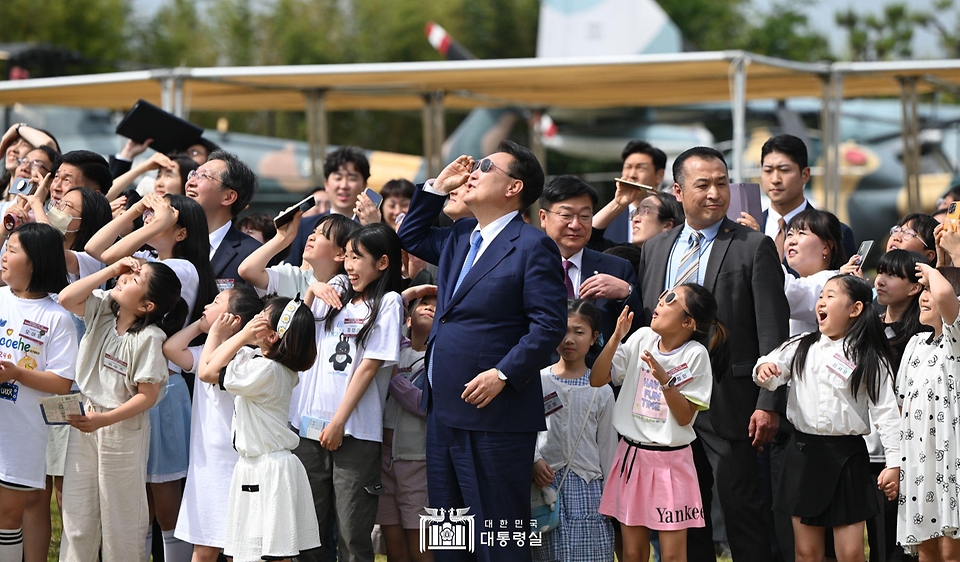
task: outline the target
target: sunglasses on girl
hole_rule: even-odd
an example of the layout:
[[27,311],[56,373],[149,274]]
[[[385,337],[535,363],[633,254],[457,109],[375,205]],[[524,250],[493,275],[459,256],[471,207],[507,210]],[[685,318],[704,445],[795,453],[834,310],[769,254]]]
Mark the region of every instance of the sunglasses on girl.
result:
[[674,290],[666,290],[659,296],[658,301],[663,303],[665,305],[670,305],[676,301],[685,314],[690,315],[689,311],[684,307],[682,302],[678,300],[679,296]]
[[475,162],[471,170],[471,174],[479,168],[482,173],[487,173],[493,168],[497,169],[509,177],[515,179],[519,179],[511,174],[505,170],[496,165],[490,158],[485,158]]

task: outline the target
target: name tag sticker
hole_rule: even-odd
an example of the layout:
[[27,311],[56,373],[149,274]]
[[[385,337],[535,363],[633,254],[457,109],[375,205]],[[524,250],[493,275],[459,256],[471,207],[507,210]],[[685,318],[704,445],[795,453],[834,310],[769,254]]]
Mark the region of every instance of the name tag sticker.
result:
[[105,352],[103,359],[103,366],[123,376],[127,376],[128,370],[128,364],[125,362]]
[[356,336],[364,325],[364,319],[358,318],[345,318],[343,326],[342,333],[348,336]]
[[829,361],[826,368],[844,381],[847,381],[852,372],[857,366],[839,353],[835,353],[833,357]]
[[21,338],[30,340],[36,344],[42,345],[45,335],[49,332],[49,328],[28,320],[24,320],[21,329],[20,336]]
[[15,403],[17,400],[19,388],[17,384],[9,382],[0,383],[0,399],[10,401]]
[[299,434],[302,437],[317,441],[318,441],[322,430],[327,426],[329,422],[320,418],[304,415],[301,419]]
[[544,402],[544,410],[546,417],[558,411],[564,407],[556,391],[550,393],[543,398]]
[[666,372],[668,379],[673,378],[673,387],[679,387],[693,380],[693,375],[689,367],[685,362]]
[[234,278],[229,278],[225,279],[216,279],[216,285],[219,292],[222,292],[234,288],[235,282]]

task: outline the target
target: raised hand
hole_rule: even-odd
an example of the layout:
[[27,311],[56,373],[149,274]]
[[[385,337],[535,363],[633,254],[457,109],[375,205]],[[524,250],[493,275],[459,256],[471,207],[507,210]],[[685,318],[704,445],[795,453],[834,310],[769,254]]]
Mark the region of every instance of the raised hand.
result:
[[448,193],[453,190],[467,183],[471,174],[474,163],[474,159],[470,156],[462,155],[445,167],[435,181],[433,185],[433,188],[444,193]]

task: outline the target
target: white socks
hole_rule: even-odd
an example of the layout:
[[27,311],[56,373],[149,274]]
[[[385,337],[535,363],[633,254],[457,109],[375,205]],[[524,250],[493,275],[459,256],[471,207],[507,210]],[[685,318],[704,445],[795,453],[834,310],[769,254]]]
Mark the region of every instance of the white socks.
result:
[[0,529],[0,562],[21,562],[23,554],[22,528],[9,530]]
[[162,531],[164,558],[165,562],[190,562],[192,557],[193,549],[193,545],[179,539],[174,536],[174,530]]

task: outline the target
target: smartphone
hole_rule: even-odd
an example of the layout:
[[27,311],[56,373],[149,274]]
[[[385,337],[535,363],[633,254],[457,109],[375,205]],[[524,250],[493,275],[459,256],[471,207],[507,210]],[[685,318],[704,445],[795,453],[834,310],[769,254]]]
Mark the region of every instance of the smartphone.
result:
[[12,195],[32,195],[37,188],[37,184],[30,182],[30,178],[15,178],[9,192]]
[[629,187],[646,191],[652,193],[658,192],[656,188],[621,178],[615,178],[614,181],[622,184]]
[[867,240],[862,242],[856,254],[861,258],[858,261],[858,266],[862,266],[870,252],[874,243],[874,240]]
[[295,215],[298,211],[305,212],[316,205],[316,201],[312,194],[311,194],[296,204],[289,207],[278,215],[274,220],[274,224],[278,229],[292,221]]
[[370,188],[365,188],[364,193],[375,205],[378,210],[383,202],[383,197],[377,192]]
[[952,224],[956,225],[958,220],[960,220],[960,205],[956,202],[950,203],[945,221],[953,221]]

